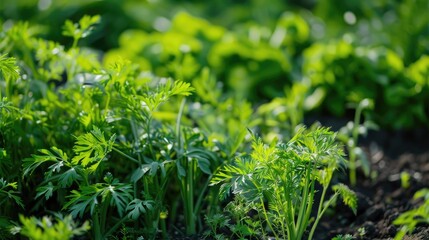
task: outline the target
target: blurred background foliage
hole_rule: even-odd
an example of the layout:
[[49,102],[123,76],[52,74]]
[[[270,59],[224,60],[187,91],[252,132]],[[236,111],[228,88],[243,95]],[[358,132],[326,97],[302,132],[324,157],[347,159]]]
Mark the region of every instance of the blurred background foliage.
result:
[[[390,128],[429,127],[429,14],[429,2],[425,0],[323,1],[272,0],[268,2],[260,0],[167,1],[155,0],[2,0],[0,4],[0,24],[4,32],[23,21],[28,22],[33,34],[69,46],[73,44],[72,40],[62,35],[62,27],[67,18],[75,22],[85,15],[101,15],[101,20],[90,36],[82,40],[79,45],[91,47],[94,57],[109,65],[121,58],[128,59],[159,76],[171,77],[193,83],[197,90],[197,97],[203,102],[209,102],[216,111],[221,111],[223,103],[234,102],[234,106],[241,106],[244,99],[256,105],[258,117],[254,123],[262,127],[292,129],[302,122],[306,113],[350,117],[354,112],[347,107],[367,98],[372,99],[375,105],[374,111],[367,115],[382,127]],[[62,70],[51,64],[50,69],[57,76],[45,76],[41,72],[39,78],[60,78]],[[25,42],[10,46],[3,45],[2,51],[19,51],[20,44],[29,44]],[[221,90],[211,92],[206,86]],[[42,42],[37,48],[44,48]]]

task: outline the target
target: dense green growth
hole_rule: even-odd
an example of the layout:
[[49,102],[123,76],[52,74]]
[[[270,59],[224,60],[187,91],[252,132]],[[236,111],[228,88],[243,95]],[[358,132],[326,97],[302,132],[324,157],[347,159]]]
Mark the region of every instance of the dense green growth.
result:
[[[333,204],[340,195],[343,200],[356,214],[357,204],[357,198],[349,188],[341,183],[332,187],[334,194],[325,201],[326,194],[331,182],[334,172],[344,164],[342,147],[336,143],[335,134],[326,129],[318,128],[307,132],[301,128],[297,133],[288,143],[277,146],[267,146],[263,144],[261,139],[254,139],[250,156],[237,158],[235,162],[224,167],[215,176],[212,181],[213,184],[223,183],[220,190],[223,198],[231,193],[238,197],[239,203],[232,201],[230,205],[240,204],[242,200],[247,208],[244,212],[233,214],[239,219],[238,224],[243,225],[244,229],[254,227],[256,232],[265,238],[267,233],[264,225],[267,225],[270,232],[277,239],[302,239],[307,228],[312,225],[308,239],[312,239],[317,225],[322,216],[329,206]],[[313,224],[310,220],[314,202],[318,198],[319,204]],[[316,196],[315,186],[317,181],[322,187],[322,192],[320,196]],[[256,217],[250,218],[247,213],[252,210],[256,211]],[[254,236],[254,232],[245,235]]]
[[[202,4],[195,1],[176,3],[172,1],[64,1],[8,0],[0,2],[0,236],[12,239],[16,233],[32,239],[64,239],[80,236],[93,239],[168,238],[177,230],[183,236],[244,239],[249,237],[287,239],[312,238],[320,218],[339,197],[356,212],[356,199],[353,192],[338,180],[345,179],[338,170],[350,166],[350,183],[355,184],[355,171],[359,166],[368,174],[367,162],[359,156],[358,137],[372,119],[382,128],[429,127],[429,30],[425,29],[429,21],[426,14],[410,13],[423,11],[424,1],[408,1],[416,4],[386,2],[362,3],[342,3],[335,7],[321,2],[272,1],[269,5],[259,0],[222,3],[217,1]],[[356,107],[355,120],[337,134],[323,127],[304,128],[304,121],[309,114],[335,115],[347,118],[349,105]],[[365,37],[368,31],[377,29],[380,21],[391,27],[373,37]],[[399,38],[396,29],[411,23],[409,39],[403,33]],[[351,161],[346,161],[340,141],[344,142]]]

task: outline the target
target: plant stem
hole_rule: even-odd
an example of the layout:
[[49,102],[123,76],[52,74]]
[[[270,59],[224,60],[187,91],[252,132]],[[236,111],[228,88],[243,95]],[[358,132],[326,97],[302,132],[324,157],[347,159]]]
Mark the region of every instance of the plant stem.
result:
[[94,223],[94,231],[95,239],[97,240],[101,240],[102,238],[101,230],[100,227],[100,223],[99,218],[98,209],[96,209],[95,213],[92,218]]
[[141,163],[140,161],[134,158],[123,152],[117,148],[116,147],[112,147],[113,150],[126,158],[140,165]]
[[186,189],[187,201],[185,202],[185,206],[187,210],[187,215],[186,213],[187,219],[187,234],[195,234],[196,232],[196,226],[194,212],[194,181],[194,160],[190,160],[192,161],[187,161],[188,165],[188,167],[186,177]]
[[176,133],[178,144],[178,149],[183,149],[183,145],[180,128],[181,122],[181,118],[183,114],[184,106],[185,108],[186,98],[183,98],[179,111],[176,122]]
[[[135,143],[134,142],[134,147],[137,142],[140,146],[140,142],[137,130],[136,122],[135,124],[134,118],[131,118],[130,120],[130,124],[134,139]],[[142,163],[141,157],[141,153],[139,152],[137,152],[137,156],[140,163]]]
[[[319,210],[316,219],[312,227],[309,235],[308,240],[312,240],[314,233],[319,222],[324,213],[333,202],[336,198],[338,195],[338,193],[335,193],[334,196],[332,196],[321,212],[320,209]],[[319,205],[319,208],[322,206],[323,201],[321,201]],[[320,211],[320,214],[319,212]]]
[[126,214],[124,217],[117,222],[116,223],[114,226],[109,229],[110,230],[106,232],[103,239],[107,239],[107,237],[109,237],[115,230],[116,232],[116,229],[120,227],[120,225],[126,221],[127,219],[128,221],[128,217]]
[[348,150],[349,150],[350,160],[349,164],[350,172],[350,182],[352,186],[356,185],[356,154],[354,150],[356,148],[358,139],[359,132],[359,128],[360,120],[362,109],[360,105],[358,105],[355,115],[352,133],[352,146],[349,146]]
[[100,216],[101,216],[100,227],[100,232],[104,233],[106,228],[106,224],[108,209],[110,202],[111,196],[110,193],[102,204]]
[[[306,227],[306,222],[307,222],[305,218],[306,208],[310,207],[309,204],[310,206],[308,199],[309,195],[309,191],[311,185],[311,181],[310,177],[312,169],[310,166],[307,166],[306,173],[306,177],[305,181],[304,190],[298,216],[298,219],[296,225],[296,229],[297,239],[301,239]],[[315,193],[310,193],[310,194],[314,194]]]
[[286,179],[283,180],[284,186],[284,194],[286,202],[286,207],[285,211],[286,215],[286,221],[287,227],[288,239],[295,239],[296,234],[295,227],[295,213],[294,208],[292,204],[291,195],[293,191],[291,185],[290,187],[291,182],[287,179],[292,179],[291,174],[292,176],[290,164],[286,163],[287,164],[286,169]]
[[260,201],[261,207],[263,211],[264,216],[270,229],[274,235],[276,239],[280,239],[279,238],[274,229],[271,223],[269,218],[268,217],[264,204],[262,197],[261,196]]
[[166,221],[164,218],[161,218],[161,224],[162,234],[162,238],[165,240],[169,239],[167,234]]

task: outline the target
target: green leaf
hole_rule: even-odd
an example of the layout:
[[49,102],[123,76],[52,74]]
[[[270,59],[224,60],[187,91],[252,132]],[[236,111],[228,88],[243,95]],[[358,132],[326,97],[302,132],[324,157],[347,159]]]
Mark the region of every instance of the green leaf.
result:
[[150,176],[154,177],[156,175],[158,167],[159,167],[159,163],[154,161],[155,162],[150,163],[151,166],[149,174],[150,174]]
[[151,169],[151,165],[149,164],[144,164],[142,165],[134,171],[131,177],[131,179],[133,182],[137,182],[138,181]]
[[198,165],[202,172],[203,171],[205,173],[210,175],[211,174],[210,165],[210,161],[208,159],[204,158],[198,158],[197,161]]
[[129,213],[128,212],[128,217],[134,220],[137,220],[141,214],[147,213],[146,212],[147,210],[151,210],[153,209],[154,201],[150,200],[148,200],[144,201],[139,199],[135,199],[129,203],[126,209]]
[[126,207],[132,198],[132,186],[129,184],[117,184],[113,185],[109,185],[104,188],[101,195],[105,196],[109,195],[111,196],[111,200],[110,205],[112,205],[116,207],[119,214],[122,217]]
[[176,161],[176,165],[178,177],[181,178],[186,176],[186,172],[185,168],[181,165],[180,161]]
[[64,25],[62,34],[65,36],[73,37],[76,41],[82,38],[86,37],[90,34],[92,30],[92,26],[96,24],[100,21],[100,16],[98,15],[92,16],[85,15],[85,16],[81,18],[78,24],[76,22],[76,24],[69,20],[66,20],[65,24]]
[[36,190],[37,192],[36,199],[44,195],[45,199],[48,200],[52,195],[55,188],[52,183],[53,182],[49,182],[48,185],[38,187]]
[[14,190],[18,189],[17,188],[17,182],[8,182],[2,178],[0,178],[0,198],[3,198],[7,196],[7,197],[11,199],[17,204],[21,207],[24,208],[24,206],[21,199],[18,194],[20,193]]
[[168,81],[166,85],[166,88],[171,88],[169,91],[169,95],[172,96],[176,95],[189,96],[194,90],[194,89],[189,83],[180,81],[176,81],[173,86],[174,87],[170,87],[171,85],[171,81]]
[[429,198],[429,188],[426,188],[422,189],[418,191],[414,194],[413,199],[424,198],[426,200],[428,200]]
[[7,54],[3,54],[5,55],[0,55],[0,72],[2,75],[3,79],[8,79],[15,80],[19,78],[19,68],[18,68],[16,63],[16,59],[12,57],[7,57]]
[[74,190],[71,191],[71,195],[69,195],[70,201],[65,204],[63,208],[64,209],[69,209],[73,217],[79,216],[81,218],[89,206],[91,215],[95,211],[95,207],[99,204],[97,198],[100,194],[100,189],[96,188],[98,187],[93,185],[91,186],[85,186],[80,188],[80,191]]
[[207,174],[211,174],[211,173],[210,164],[211,166],[210,160],[215,161],[217,159],[216,155],[211,152],[204,149],[197,148],[193,147],[192,147],[184,154],[189,158],[193,158],[197,159],[197,162],[199,167],[203,172]]
[[71,184],[75,181],[80,181],[83,179],[81,175],[79,174],[78,169],[79,171],[79,166],[75,166],[66,171],[59,176],[59,181],[60,187],[65,188],[71,186]]
[[339,194],[343,200],[344,204],[352,209],[353,212],[356,216],[357,212],[357,198],[356,194],[345,185],[340,183],[340,184],[335,185],[331,188],[336,192],[339,193]]
[[77,226],[70,215],[64,217],[60,214],[56,214],[56,219],[52,221],[51,217],[45,216],[40,220],[35,217],[30,217],[28,218],[22,215],[18,216],[22,225],[23,226],[18,227],[18,225],[14,230],[15,234],[18,232],[22,235],[30,239],[41,240],[45,240],[47,239],[52,240],[73,239],[73,236],[83,235],[85,233],[90,229],[89,222],[85,221],[82,226]]
[[77,137],[77,139],[73,150],[77,155],[72,159],[72,163],[76,165],[80,164],[85,167],[89,165],[95,166],[95,169],[90,169],[94,172],[100,162],[100,161],[104,160],[107,154],[112,151],[112,149],[115,139],[115,135],[112,135],[110,139],[107,141],[103,133],[100,129],[94,126],[92,132]]
[[67,155],[62,151],[55,147],[51,147],[52,152],[46,149],[42,149],[38,151],[44,155],[31,155],[31,158],[24,158],[22,166],[23,164],[24,171],[23,175],[25,176],[29,174],[32,174],[34,170],[40,166],[42,164],[46,162],[56,162],[56,165],[50,167],[51,171],[51,173],[54,171],[59,171],[60,167],[62,166],[60,162],[63,161],[68,161]]

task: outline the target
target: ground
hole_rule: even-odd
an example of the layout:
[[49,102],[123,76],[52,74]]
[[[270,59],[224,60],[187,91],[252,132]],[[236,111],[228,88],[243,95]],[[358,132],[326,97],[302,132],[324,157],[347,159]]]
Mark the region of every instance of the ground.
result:
[[[415,130],[413,131],[383,131],[371,132],[361,143],[371,161],[372,169],[376,174],[373,180],[358,174],[358,184],[351,188],[358,194],[358,209],[356,217],[351,211],[340,205],[335,208],[332,214],[325,216],[321,222],[315,239],[330,239],[339,234],[351,234],[358,239],[392,239],[399,228],[391,223],[403,212],[419,206],[421,201],[411,200],[414,193],[423,188],[429,188],[429,134],[427,130]],[[414,232],[412,236],[408,236],[407,239],[429,239],[429,226],[419,226]],[[411,175],[409,188],[401,187],[400,172],[406,172]],[[365,228],[365,233],[359,237],[359,230]]]

